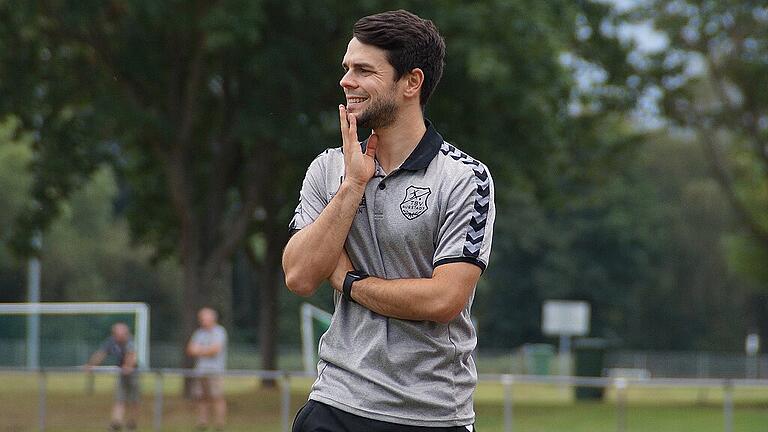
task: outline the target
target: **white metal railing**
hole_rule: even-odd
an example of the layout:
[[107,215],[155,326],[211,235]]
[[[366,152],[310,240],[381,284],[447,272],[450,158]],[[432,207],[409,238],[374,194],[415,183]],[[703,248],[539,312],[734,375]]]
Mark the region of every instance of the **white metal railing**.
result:
[[704,378],[745,378],[752,379],[768,377],[768,354],[749,355],[744,352],[678,351],[644,351],[622,350],[610,350],[606,352],[605,365],[609,368],[629,368],[646,370],[655,377]]
[[[514,432],[514,399],[513,387],[518,384],[537,384],[588,387],[612,389],[616,392],[616,431],[626,432],[627,391],[632,387],[663,388],[719,387],[723,389],[723,431],[733,432],[734,414],[734,389],[739,388],[768,388],[768,379],[717,379],[590,377],[495,374],[480,374],[478,382],[502,384],[503,390],[503,418],[504,432]],[[281,390],[280,414],[282,431],[290,432],[291,424],[291,406],[290,379],[296,377],[315,377],[300,371],[228,370],[219,375],[231,377],[239,377],[278,380]],[[36,373],[38,377],[38,431],[44,431],[46,427],[47,407],[47,375],[51,373],[78,374],[85,374],[83,367],[71,368],[41,368],[37,369],[0,367],[0,373]],[[155,377],[153,409],[153,431],[162,431],[163,419],[164,395],[163,389],[164,378],[168,376],[195,377],[201,374],[191,369],[179,369],[166,368],[141,370],[141,374],[151,374]],[[93,368],[92,373],[101,374],[114,374],[119,372],[119,368],[111,366]]]
[[[0,367],[0,374],[6,373],[10,374],[15,373],[36,373],[38,377],[38,430],[42,432],[46,429],[47,407],[47,375],[52,373],[61,374],[81,374],[86,373],[114,375],[120,372],[120,368],[113,366],[92,367],[90,371],[85,371],[83,367],[38,368],[34,369],[26,368],[14,368]],[[288,432],[291,424],[290,413],[290,377],[304,376],[304,372],[271,371],[263,370],[229,370],[217,374],[217,376],[254,378],[280,381],[281,395],[281,408],[280,413],[282,430]],[[142,374],[150,374],[154,376],[153,409],[153,431],[161,431],[163,422],[164,392],[163,394],[164,378],[168,376],[197,377],[206,375],[192,369],[181,369],[166,368],[162,369],[139,369],[138,372]]]

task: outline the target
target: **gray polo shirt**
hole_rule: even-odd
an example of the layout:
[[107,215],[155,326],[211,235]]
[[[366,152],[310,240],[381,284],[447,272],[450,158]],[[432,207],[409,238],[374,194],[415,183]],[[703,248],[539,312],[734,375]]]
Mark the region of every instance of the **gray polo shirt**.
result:
[[[408,425],[441,427],[469,425],[474,422],[472,395],[476,385],[476,368],[471,354],[476,344],[476,333],[469,316],[474,293],[462,312],[450,323],[402,320],[379,315],[359,304],[344,301],[338,293],[334,293],[335,308],[330,327],[320,340],[318,374],[309,398],[366,418]],[[400,168],[386,175],[377,163],[375,175],[369,182],[346,241],[346,249],[355,268],[384,279],[430,278],[436,266],[453,262],[468,262],[485,269],[489,258],[495,213],[493,184],[488,168],[444,140],[427,120],[427,130],[421,141]],[[344,173],[343,155],[340,148],[326,150],[311,163],[303,183],[299,204],[289,227],[294,231],[305,227],[316,219],[338,190]]]
[[226,330],[221,325],[217,324],[210,329],[199,328],[194,332],[191,339],[195,343],[207,347],[217,344],[221,344],[221,349],[215,356],[201,356],[196,358],[195,365],[195,370],[203,372],[222,372],[226,370],[227,354],[227,343],[228,339]]

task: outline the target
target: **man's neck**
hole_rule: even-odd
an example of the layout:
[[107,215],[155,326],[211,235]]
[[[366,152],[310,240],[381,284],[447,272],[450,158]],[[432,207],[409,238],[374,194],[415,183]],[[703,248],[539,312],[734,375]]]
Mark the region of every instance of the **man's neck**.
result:
[[408,157],[416,147],[426,132],[426,128],[422,112],[418,105],[409,109],[402,109],[398,116],[397,120],[389,127],[379,129],[374,132],[378,135],[378,145],[376,153],[376,158],[384,171],[388,174],[400,166]]

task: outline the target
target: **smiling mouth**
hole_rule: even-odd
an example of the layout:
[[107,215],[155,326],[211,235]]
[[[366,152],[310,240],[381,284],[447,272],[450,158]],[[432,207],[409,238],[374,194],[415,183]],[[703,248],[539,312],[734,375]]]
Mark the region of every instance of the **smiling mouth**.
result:
[[348,97],[347,100],[348,105],[351,104],[356,104],[364,102],[369,99],[366,97]]

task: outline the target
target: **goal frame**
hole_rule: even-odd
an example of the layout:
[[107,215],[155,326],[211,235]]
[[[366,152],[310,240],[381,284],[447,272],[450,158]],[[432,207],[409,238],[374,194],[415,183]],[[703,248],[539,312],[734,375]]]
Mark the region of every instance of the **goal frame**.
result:
[[317,319],[331,323],[332,314],[309,303],[302,303],[300,312],[301,320],[302,354],[303,365],[305,373],[310,375],[317,373],[317,364],[315,357],[318,353],[317,341],[314,338],[313,319]]
[[[134,302],[41,302],[39,303],[0,303],[0,315],[26,315],[31,317],[42,315],[84,315],[131,314],[135,315],[135,327],[134,342],[136,346],[138,368],[149,368],[149,322],[150,318],[149,307],[146,303]],[[39,340],[28,339],[28,345],[34,353],[39,352]],[[28,352],[27,357],[35,354]]]

